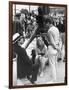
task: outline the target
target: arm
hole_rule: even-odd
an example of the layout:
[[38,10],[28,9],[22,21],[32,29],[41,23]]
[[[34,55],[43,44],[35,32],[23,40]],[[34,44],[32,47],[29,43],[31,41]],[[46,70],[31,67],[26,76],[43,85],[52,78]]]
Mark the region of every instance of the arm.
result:
[[44,36],[42,36],[42,38],[46,46],[48,47],[49,44],[47,38],[46,40]]
[[45,55],[44,55],[47,59],[48,54],[46,45],[44,49],[45,51]]
[[58,50],[59,49],[54,40],[54,37],[51,31],[47,34],[49,35],[50,43],[54,48]]

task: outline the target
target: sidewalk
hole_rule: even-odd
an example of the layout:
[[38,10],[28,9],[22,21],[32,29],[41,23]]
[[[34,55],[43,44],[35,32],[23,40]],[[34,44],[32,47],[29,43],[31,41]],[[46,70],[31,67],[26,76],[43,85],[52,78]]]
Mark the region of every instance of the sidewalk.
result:
[[[65,63],[61,61],[59,63],[58,61],[57,70],[57,79],[56,83],[64,83],[65,71]],[[44,76],[42,77],[41,78],[38,74],[37,81],[34,83],[39,84],[48,84],[48,83],[51,79],[50,66],[46,66],[46,70],[44,72]],[[31,83],[26,77],[25,79],[17,80],[17,85],[31,85]]]

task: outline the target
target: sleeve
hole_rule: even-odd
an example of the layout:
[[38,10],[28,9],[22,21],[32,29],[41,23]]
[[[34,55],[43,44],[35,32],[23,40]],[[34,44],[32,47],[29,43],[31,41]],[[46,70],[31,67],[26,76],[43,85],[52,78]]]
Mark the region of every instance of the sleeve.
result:
[[20,35],[23,35],[23,28],[21,23],[19,21],[19,28],[20,32],[19,30]]
[[43,35],[42,38],[46,46],[48,47],[49,43],[48,42]]
[[48,53],[47,52],[47,47],[45,45],[44,49],[45,55],[43,56],[47,57]]
[[54,40],[54,36],[51,30],[50,32],[49,30],[48,34],[51,46],[52,45],[56,50],[57,48],[57,46]]

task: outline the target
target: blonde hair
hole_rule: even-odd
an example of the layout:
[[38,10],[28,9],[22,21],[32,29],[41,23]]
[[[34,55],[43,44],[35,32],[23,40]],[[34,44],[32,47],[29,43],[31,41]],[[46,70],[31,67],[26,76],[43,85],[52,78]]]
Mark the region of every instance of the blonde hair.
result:
[[36,41],[37,48],[43,49],[44,45],[45,45],[43,40],[41,36],[39,37],[37,37],[37,43]]

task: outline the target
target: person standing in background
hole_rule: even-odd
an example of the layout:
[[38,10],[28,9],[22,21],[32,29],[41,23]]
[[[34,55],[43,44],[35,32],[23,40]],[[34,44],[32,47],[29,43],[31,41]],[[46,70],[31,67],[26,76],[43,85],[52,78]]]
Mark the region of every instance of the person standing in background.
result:
[[65,58],[65,21],[63,17],[60,17],[59,20],[59,24],[57,26],[58,30],[59,29],[61,41],[62,45],[61,48],[61,52],[59,54],[59,60],[66,61],[64,60]]
[[15,33],[19,33],[22,37],[23,35],[23,28],[20,22],[20,19],[21,13],[16,13],[13,23],[13,36]]

